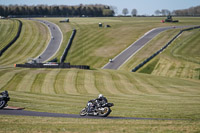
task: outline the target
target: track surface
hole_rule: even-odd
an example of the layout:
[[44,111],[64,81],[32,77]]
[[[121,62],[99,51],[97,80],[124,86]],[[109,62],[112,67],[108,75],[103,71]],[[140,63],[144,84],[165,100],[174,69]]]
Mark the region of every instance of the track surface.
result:
[[128,48],[123,51],[118,55],[114,58],[112,62],[108,62],[104,67],[101,68],[103,69],[116,69],[120,68],[121,64],[122,65],[130,58],[135,54],[151,40],[157,35],[162,32],[170,29],[180,29],[188,27],[193,27],[191,26],[175,26],[177,27],[172,26],[170,27],[166,27],[156,28],[151,30],[146,33],[140,38],[135,42],[128,47]]
[[36,58],[34,58],[40,62],[40,63],[45,62],[49,59],[56,54],[60,47],[63,39],[63,36],[61,31],[59,27],[55,24],[48,21],[35,19],[29,19],[31,20],[38,21],[46,25],[47,25],[48,28],[51,34],[51,39],[47,47],[43,53],[39,56]]
[[67,114],[55,113],[39,112],[32,111],[20,110],[9,110],[3,109],[5,110],[0,110],[0,115],[7,115],[24,116],[30,116],[47,117],[54,117],[71,118],[80,118],[97,119],[125,119],[142,120],[188,120],[186,119],[170,119],[154,118],[145,118],[129,117],[112,117],[114,116],[105,117],[89,116],[83,116],[72,114]]

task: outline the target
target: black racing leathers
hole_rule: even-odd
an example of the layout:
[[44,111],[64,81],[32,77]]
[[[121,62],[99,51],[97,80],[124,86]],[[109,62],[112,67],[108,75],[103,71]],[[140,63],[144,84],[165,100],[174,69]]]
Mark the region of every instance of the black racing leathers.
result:
[[89,101],[88,104],[89,102],[93,104],[91,105],[90,103],[88,107],[88,112],[93,112],[93,110],[99,107],[108,102],[106,98],[107,97],[103,97],[95,99]]

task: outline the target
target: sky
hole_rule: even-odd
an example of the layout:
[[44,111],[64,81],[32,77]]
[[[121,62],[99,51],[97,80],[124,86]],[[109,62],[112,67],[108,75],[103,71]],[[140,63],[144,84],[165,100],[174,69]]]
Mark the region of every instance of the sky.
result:
[[179,9],[184,9],[189,8],[193,6],[199,6],[200,4],[200,0],[0,0],[0,5],[18,4],[19,5],[36,5],[40,4],[51,5],[70,5],[89,4],[103,4],[111,6],[114,6],[118,8],[117,14],[122,14],[122,9],[124,8],[128,8],[130,14],[132,10],[133,9],[137,9],[138,13],[138,15],[153,15],[156,10],[167,9],[171,11]]

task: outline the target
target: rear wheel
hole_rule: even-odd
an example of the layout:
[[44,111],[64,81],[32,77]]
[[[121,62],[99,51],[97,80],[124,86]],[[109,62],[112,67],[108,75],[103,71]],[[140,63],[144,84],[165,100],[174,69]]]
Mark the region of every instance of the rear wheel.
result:
[[83,116],[87,115],[87,111],[86,108],[82,109],[80,112],[80,116]]
[[111,112],[111,109],[108,107],[104,107],[104,111],[103,109],[99,114],[99,116],[103,117],[107,117]]
[[0,109],[3,109],[5,106],[7,102],[5,100],[1,100],[0,103]]

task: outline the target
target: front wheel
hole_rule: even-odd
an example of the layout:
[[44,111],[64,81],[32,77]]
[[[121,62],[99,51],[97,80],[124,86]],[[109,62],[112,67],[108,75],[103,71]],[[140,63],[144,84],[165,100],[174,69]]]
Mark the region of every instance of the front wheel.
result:
[[87,111],[86,108],[82,109],[80,112],[80,116],[83,116],[87,115]]
[[7,102],[5,100],[1,100],[0,103],[0,109],[3,109],[5,106]]
[[107,117],[111,112],[111,109],[108,107],[104,107],[104,110],[100,111],[99,116],[103,117]]

